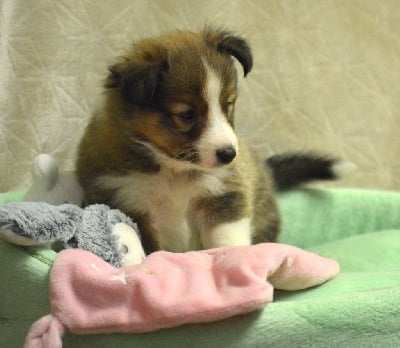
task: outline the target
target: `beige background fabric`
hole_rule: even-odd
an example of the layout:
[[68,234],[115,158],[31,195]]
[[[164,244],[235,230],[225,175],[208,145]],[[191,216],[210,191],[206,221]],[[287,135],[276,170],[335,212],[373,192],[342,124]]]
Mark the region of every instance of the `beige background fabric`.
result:
[[247,79],[240,82],[241,94],[237,111],[237,124],[240,131],[263,156],[288,150],[320,150],[345,158],[358,164],[358,170],[335,186],[386,189],[400,189],[400,2],[396,0],[353,0],[349,1],[307,0],[266,1],[262,0],[175,0],[110,0],[106,1],[74,0],[0,0],[0,192],[28,187],[32,158],[43,152],[55,155],[63,169],[72,169],[77,145],[84,128],[101,95],[101,80],[114,57],[133,40],[177,29],[199,29],[206,23],[233,29],[248,39],[254,51],[255,67]]

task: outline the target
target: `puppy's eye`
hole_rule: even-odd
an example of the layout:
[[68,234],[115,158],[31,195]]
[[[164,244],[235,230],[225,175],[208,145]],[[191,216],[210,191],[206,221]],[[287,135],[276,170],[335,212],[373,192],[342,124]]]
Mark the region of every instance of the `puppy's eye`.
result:
[[232,106],[234,103],[234,101],[229,101],[225,103],[225,106],[228,107]]
[[191,123],[195,121],[196,117],[194,110],[189,109],[189,110],[184,111],[180,113],[179,114],[180,119],[184,122],[187,123]]
[[228,101],[224,103],[223,102],[222,107],[223,111],[226,113],[232,108],[235,103],[235,101]]

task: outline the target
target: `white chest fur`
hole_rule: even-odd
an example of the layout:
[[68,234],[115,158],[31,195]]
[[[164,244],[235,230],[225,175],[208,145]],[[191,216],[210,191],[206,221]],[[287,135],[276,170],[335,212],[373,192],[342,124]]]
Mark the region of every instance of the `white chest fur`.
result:
[[209,195],[221,194],[223,190],[223,182],[218,175],[205,174],[200,177],[194,178],[186,174],[172,172],[168,170],[161,170],[159,174],[151,175],[139,173],[134,173],[124,176],[104,176],[98,179],[98,184],[105,188],[115,190],[116,194],[115,199],[117,204],[127,211],[132,211],[149,216],[153,229],[157,232],[156,239],[162,249],[177,252],[200,249],[201,245],[199,233],[190,219],[193,214],[191,210],[192,203],[195,199]]

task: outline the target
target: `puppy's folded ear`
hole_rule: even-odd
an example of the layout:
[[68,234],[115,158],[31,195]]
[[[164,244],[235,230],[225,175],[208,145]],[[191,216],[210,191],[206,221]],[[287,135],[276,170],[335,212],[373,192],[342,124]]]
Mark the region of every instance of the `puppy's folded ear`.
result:
[[149,54],[145,54],[141,55],[136,52],[141,49],[134,47],[135,53],[133,54],[125,56],[123,60],[109,67],[109,74],[105,82],[105,88],[115,88],[119,89],[122,96],[128,101],[141,107],[147,106],[153,102],[159,84],[162,78],[163,73],[167,70],[167,64],[165,59],[161,56],[155,57]]
[[213,46],[222,53],[226,53],[233,56],[239,61],[243,68],[245,76],[250,72],[253,66],[253,59],[252,55],[251,50],[246,40],[239,36],[235,35],[229,31],[206,27],[203,32],[204,37],[206,42],[207,43]]

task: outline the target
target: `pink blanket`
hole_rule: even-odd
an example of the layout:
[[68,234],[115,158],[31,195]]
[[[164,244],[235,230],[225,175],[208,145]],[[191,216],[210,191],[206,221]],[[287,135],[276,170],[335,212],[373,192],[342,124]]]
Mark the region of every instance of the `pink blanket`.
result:
[[58,256],[52,268],[50,279],[50,297],[52,313],[37,321],[31,328],[26,339],[25,347],[47,347],[56,348],[62,346],[61,338],[66,329],[76,334],[145,332],[192,323],[211,322],[262,308],[273,299],[273,288],[288,290],[299,290],[320,284],[334,277],[340,271],[337,262],[288,245],[265,243],[251,246],[224,248],[203,251],[183,253],[156,252],[150,255],[139,265],[122,268],[115,268],[89,252],[75,249],[62,251]]

